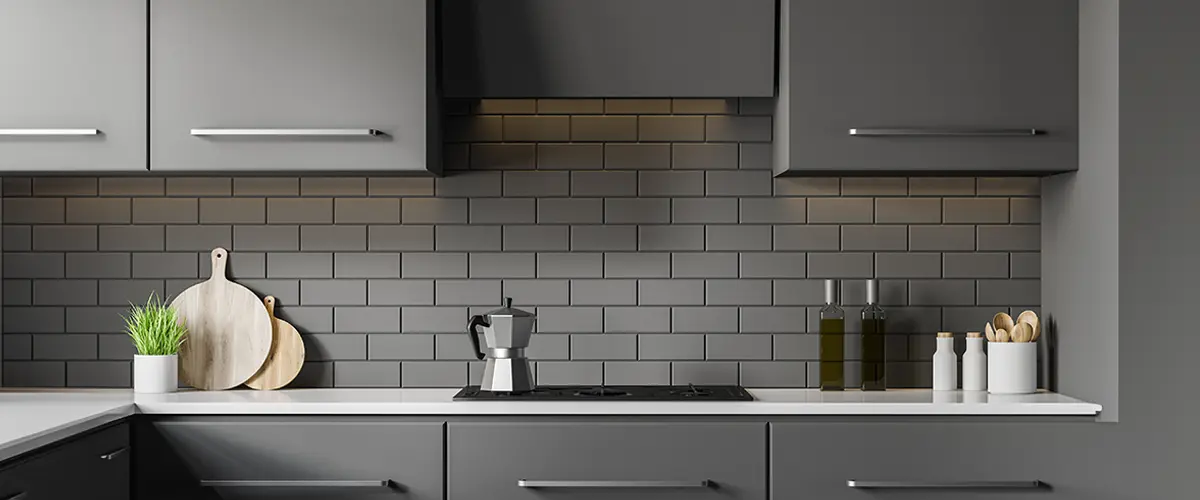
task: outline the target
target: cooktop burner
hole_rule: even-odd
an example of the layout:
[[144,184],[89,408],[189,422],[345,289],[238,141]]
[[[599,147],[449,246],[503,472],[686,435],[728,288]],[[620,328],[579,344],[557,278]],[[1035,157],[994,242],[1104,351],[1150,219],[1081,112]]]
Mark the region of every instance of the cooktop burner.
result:
[[602,400],[607,401],[750,401],[754,399],[743,387],[731,385],[688,385],[684,386],[547,386],[539,387],[530,392],[518,393],[484,391],[478,386],[466,386],[454,396],[454,400],[564,401]]

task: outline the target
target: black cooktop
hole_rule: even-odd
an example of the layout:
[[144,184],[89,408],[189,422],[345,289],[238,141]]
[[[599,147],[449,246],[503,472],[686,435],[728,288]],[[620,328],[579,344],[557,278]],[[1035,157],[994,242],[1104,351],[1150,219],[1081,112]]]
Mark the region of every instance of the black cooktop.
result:
[[468,400],[509,401],[752,401],[754,397],[739,385],[699,385],[661,386],[541,386],[529,392],[519,393],[483,391],[479,386],[466,386],[452,398],[458,401]]

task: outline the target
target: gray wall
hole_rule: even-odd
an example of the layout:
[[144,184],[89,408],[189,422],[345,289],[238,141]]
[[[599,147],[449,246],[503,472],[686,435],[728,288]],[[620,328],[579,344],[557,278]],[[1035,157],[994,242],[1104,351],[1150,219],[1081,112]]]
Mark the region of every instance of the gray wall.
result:
[[539,383],[739,383],[750,386],[806,387],[816,385],[815,311],[822,301],[821,278],[846,278],[845,299],[853,316],[863,299],[861,278],[878,277],[892,319],[889,376],[897,386],[928,386],[934,332],[978,330],[996,311],[1040,305],[1040,184],[1037,179],[949,178],[771,178],[772,100],[505,100],[449,103],[445,178],[205,177],[4,178],[4,384],[11,386],[128,386],[132,353],[118,314],[153,290],[175,295],[208,274],[207,251],[217,244],[231,249],[232,276],[258,293],[278,296],[280,314],[305,333],[309,359],[299,386],[459,386],[479,371],[462,330],[470,312],[484,312],[511,294],[519,307],[536,309],[541,327],[531,349]]

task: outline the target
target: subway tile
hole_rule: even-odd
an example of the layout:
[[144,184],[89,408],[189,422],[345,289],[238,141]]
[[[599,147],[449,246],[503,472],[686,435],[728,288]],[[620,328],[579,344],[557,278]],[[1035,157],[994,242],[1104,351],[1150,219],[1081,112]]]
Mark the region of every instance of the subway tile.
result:
[[4,251],[14,251],[27,252],[32,250],[32,226],[27,226],[8,225],[3,227],[2,242]]
[[266,200],[259,198],[206,198],[199,201],[200,205],[199,212],[200,222],[206,224],[262,224],[266,222]]
[[638,359],[647,360],[702,360],[705,356],[705,340],[703,335],[687,334],[643,334],[638,336]]
[[1009,254],[1005,253],[946,253],[943,257],[943,275],[947,278],[1009,278]]
[[24,279],[7,279],[3,281],[3,294],[2,303],[6,306],[27,306],[33,304],[32,280]]
[[666,169],[671,168],[671,152],[670,145],[666,144],[638,143],[611,143],[605,145],[604,154],[604,168],[610,170],[633,170]]
[[617,198],[615,199],[606,199],[604,208],[605,224],[643,224],[670,223],[670,198]]
[[1004,306],[1024,304],[1041,304],[1041,284],[1039,280],[1033,279],[1007,280],[995,279],[997,280],[978,280],[977,305],[983,305]]
[[367,251],[367,226],[342,225],[335,226],[302,226],[300,233],[301,251]]
[[500,116],[455,116],[445,118],[444,138],[446,142],[463,142],[467,143],[490,142],[501,142],[504,138],[504,118]]
[[97,359],[97,337],[93,334],[40,334],[32,336],[32,358],[39,360],[92,360]]
[[470,169],[470,144],[452,144],[443,142],[442,151],[442,163],[444,172],[450,174],[462,173]]
[[1024,225],[1002,226],[981,225],[977,227],[978,235],[978,250],[983,251],[1040,251],[1040,226],[1034,225]]
[[608,385],[670,385],[670,364],[665,362],[616,362],[604,362],[604,383]]
[[604,114],[604,99],[537,99],[537,113],[542,114]]
[[333,256],[329,253],[292,253],[274,252],[266,256],[267,278],[333,278]]
[[180,224],[197,223],[199,219],[199,208],[198,200],[194,198],[133,198],[132,203],[132,222],[136,224],[168,224],[173,223]]
[[583,142],[628,141],[637,141],[637,118],[633,116],[600,116],[577,115],[570,118],[571,141]]
[[433,251],[435,242],[434,235],[434,226],[404,225],[396,226],[386,225],[388,226],[373,225],[368,227],[368,247],[370,251],[400,251],[404,252],[415,251]]
[[713,142],[770,142],[772,138],[772,117],[746,116],[706,116],[706,140]]
[[603,362],[570,362],[542,361],[536,363],[536,377],[538,385],[600,385],[603,381]]
[[360,280],[303,279],[300,283],[300,303],[306,306],[317,305],[330,305],[334,306],[347,305],[359,305],[366,302],[366,280]]
[[510,279],[503,281],[503,295],[513,298],[515,304],[538,306],[545,305],[567,305],[571,300],[569,280],[531,279]]
[[770,171],[739,170],[735,171],[705,171],[706,181],[706,195],[711,196],[770,196],[772,192]]
[[172,177],[166,179],[166,196],[230,196],[232,192],[232,183],[230,178],[216,177]]
[[746,170],[772,170],[774,159],[774,152],[771,144],[761,144],[747,143],[740,145],[739,152],[739,169]]
[[[65,256],[65,276],[72,278],[131,278],[131,253],[118,253],[98,252],[96,253],[70,253]],[[37,266],[46,266],[42,268],[35,267],[30,271],[37,271],[45,276],[27,276],[31,277],[56,277],[50,275],[53,271],[62,269],[62,258],[55,254],[41,254],[47,257],[46,262],[40,258],[30,264]],[[8,262],[21,254],[9,254],[4,256],[6,266],[5,277],[25,277],[18,274],[10,273],[7,267]]]
[[507,197],[553,197],[568,196],[570,192],[570,172],[556,171],[509,171],[503,173],[503,195]]
[[672,278],[735,278],[739,276],[739,257],[737,253],[727,253],[708,252],[704,253],[672,253]]
[[603,254],[599,253],[539,253],[537,257],[537,277],[542,278],[598,278],[603,276]]
[[808,253],[808,277],[813,278],[874,278],[873,261],[873,255],[869,253],[859,253],[846,252],[842,253]]
[[105,226],[98,226],[98,238],[97,249],[101,251],[161,251],[165,249],[165,231],[163,226]]
[[570,352],[571,360],[637,360],[637,335],[605,334],[596,334],[586,335],[571,335]]
[[975,228],[971,226],[921,226],[915,225],[909,227],[909,251],[975,251]]
[[[435,191],[438,197],[496,197],[501,195],[503,172],[462,172],[436,179]],[[431,222],[446,222],[447,217],[452,222],[465,222],[467,201],[457,200],[411,200],[411,205],[404,208],[420,210],[419,216],[427,218]]]
[[637,227],[632,225],[615,226],[571,226],[571,250],[576,251],[604,251],[637,250]]
[[327,224],[333,222],[333,200],[329,198],[272,198],[267,201],[267,221],[271,224]]
[[505,116],[503,120],[503,140],[509,142],[564,142],[572,139],[570,117],[566,116]]
[[345,196],[363,196],[367,195],[366,179],[361,177],[300,177],[300,192],[302,196],[326,196],[330,197]]
[[908,179],[901,177],[878,178],[870,177],[846,177],[841,180],[842,196],[908,196]]
[[537,199],[537,221],[541,224],[565,224],[576,223],[583,224],[603,222],[603,200],[598,198],[590,199],[576,198],[574,199]]
[[757,250],[768,251],[772,249],[772,227],[768,225],[711,225],[706,227],[706,249],[710,251],[753,251]]
[[132,363],[128,361],[68,361],[67,366],[67,387],[76,387],[126,388],[131,386]]
[[536,113],[536,100],[532,99],[481,99],[473,103],[472,114],[532,114]]
[[414,307],[404,307],[401,312],[402,328],[403,333],[462,333],[468,317],[466,307]]
[[6,386],[11,387],[64,387],[66,383],[66,370],[64,362],[52,361],[10,361],[3,363],[3,379]]
[[383,361],[339,361],[334,363],[334,386],[339,387],[400,387],[400,363]]
[[909,179],[909,194],[913,196],[973,196],[975,192],[975,178],[947,177],[915,177]]
[[32,196],[32,179],[27,177],[6,177],[2,179],[2,188],[0,191],[3,197]]
[[773,227],[773,242],[775,251],[835,251],[840,249],[840,235],[839,226],[833,225],[783,225]]
[[3,329],[5,333],[62,333],[65,328],[64,307],[3,307]]
[[672,331],[671,322],[671,309],[667,307],[605,307],[603,312],[604,320],[604,331],[610,333],[667,333]]
[[672,319],[672,332],[683,333],[730,333],[738,331],[738,309],[734,307],[675,307],[671,309]]
[[770,335],[711,334],[706,336],[706,359],[713,360],[772,360],[772,339]]
[[299,226],[291,226],[239,225],[233,227],[233,251],[296,251],[300,249],[299,238]]
[[992,318],[997,311],[995,307],[945,307],[941,308],[942,320],[941,328],[945,331],[956,331],[960,332],[971,331],[980,331]]
[[572,196],[637,196],[637,173],[624,171],[603,171],[595,172],[577,171],[571,173],[572,190]]
[[536,278],[536,258],[534,253],[471,253],[469,261],[469,273],[471,278]]
[[333,369],[334,362],[305,362],[302,366],[300,372],[289,386],[293,388],[330,388],[334,386]]
[[437,305],[461,305],[466,306],[498,304],[503,296],[501,280],[443,280],[435,281],[435,300]]
[[53,196],[97,196],[97,179],[93,177],[40,177],[33,179],[32,190],[34,196],[42,197]]
[[516,224],[536,222],[536,200],[532,198],[480,198],[470,200],[470,223],[475,224],[503,224],[507,223]]
[[194,253],[134,253],[132,257],[132,277],[137,278],[198,278],[198,262]]
[[232,227],[224,225],[191,225],[187,226],[166,226],[166,251],[209,251],[216,247],[227,248],[231,247],[233,242]]
[[705,287],[706,305],[772,305],[772,282],[768,279],[716,279],[706,281]]
[[740,363],[740,383],[746,387],[779,388],[804,387],[806,382],[806,363],[802,362],[776,361],[762,361],[760,362],[746,362]]
[[599,280],[572,280],[570,284],[570,301],[572,305],[592,305],[603,306],[626,305],[637,305],[638,299],[637,281],[630,279],[603,279]]
[[[901,279],[879,279],[878,283],[880,304],[884,306],[905,306],[908,302],[908,282]],[[854,279],[850,280],[842,280],[840,289],[841,293],[841,306],[863,307],[866,302],[866,285],[865,280]]]
[[127,334],[121,333],[115,334],[101,334],[97,335],[98,352],[97,357],[101,360],[133,360],[137,351]]
[[570,226],[546,226],[504,226],[502,236],[504,251],[567,251],[570,247]]
[[700,225],[651,225],[638,227],[638,249],[642,251],[700,251],[705,249],[705,227]]
[[565,360],[570,359],[570,335],[559,335],[539,333],[533,339],[529,348],[527,348],[527,356],[533,360]]
[[[367,359],[367,348],[368,336],[364,334],[328,334],[324,333],[314,334],[305,333],[301,335],[305,350],[304,354],[307,361],[361,360]],[[432,346],[429,347],[432,355]],[[386,337],[384,334],[379,337]]]
[[299,195],[299,178],[275,177],[237,177],[232,180],[232,196],[282,196],[287,197]]
[[671,276],[671,253],[655,253],[639,252],[637,253],[605,253],[604,258],[604,278],[667,278]]
[[338,224],[398,224],[401,220],[401,200],[392,198],[337,198],[334,204],[334,222]]
[[739,149],[737,144],[713,143],[704,143],[690,144],[685,143],[672,145],[671,168],[681,170],[734,170],[739,168]]
[[39,225],[32,228],[32,245],[34,251],[97,251],[98,240],[97,227],[88,225]]
[[1041,220],[1041,202],[1040,198],[1012,198],[1010,201],[1011,213],[1010,217],[1012,223],[1021,223],[1038,224]]
[[773,115],[776,107],[776,99],[772,98],[758,97],[744,97],[739,99],[739,114],[744,115]]
[[802,307],[777,307],[740,307],[739,331],[743,333],[803,333],[806,328],[806,309]]
[[334,307],[334,333],[400,333],[400,315],[401,308],[397,307]]
[[537,169],[542,170],[598,170],[604,168],[604,146],[600,144],[538,144],[537,149]]
[[368,304],[373,306],[386,305],[399,305],[403,306],[416,305],[434,305],[434,281],[418,279],[369,279],[368,284]]
[[728,223],[736,223],[738,219],[738,199],[734,198],[674,198],[672,202],[672,221],[677,224]]
[[773,304],[778,305],[819,305],[824,304],[824,287],[823,280],[811,279],[807,280],[799,279],[775,279],[773,283]]
[[127,306],[131,304],[144,304],[152,294],[162,299],[167,299],[164,292],[164,280],[154,279],[126,280],[113,280],[99,280],[97,305]]
[[909,304],[917,306],[942,306],[975,305],[975,282],[971,280],[910,280],[909,285]]
[[68,198],[66,202],[66,223],[71,224],[106,224],[129,223],[131,219],[131,201],[126,198]]
[[977,190],[979,196],[1039,196],[1041,192],[1041,179],[1034,177],[1006,177],[1002,178],[977,178]]
[[34,280],[32,288],[33,305],[62,306],[98,305],[98,285],[96,280],[46,280]]
[[[235,280],[246,278],[266,278],[266,253],[236,252],[228,255],[226,274],[229,278]],[[198,254],[199,276],[211,276],[212,272],[211,261],[211,252],[207,249]]]
[[644,306],[659,305],[705,305],[705,289],[703,280],[677,279],[638,279],[637,303]]
[[873,222],[874,204],[872,198],[810,198],[808,202],[808,223],[864,223],[868,224]]
[[608,114],[668,114],[672,112],[672,104],[670,99],[636,99],[605,99],[604,112]]
[[[237,282],[249,289],[260,297],[273,296],[277,299],[277,303],[281,306],[280,310],[281,314],[285,311],[297,309],[293,307],[285,307],[298,305],[302,304],[301,287],[301,281],[297,279],[242,279]],[[184,280],[166,280],[167,294],[175,296],[183,290],[174,291],[178,288],[187,288],[173,286],[173,284]]]
[[1041,275],[1041,253],[1023,253],[1012,253],[1010,258],[1011,274],[1010,278],[1039,278]]
[[402,275],[406,278],[467,278],[468,260],[466,253],[403,253],[402,258]]
[[165,192],[165,179],[161,178],[135,177],[108,177],[99,179],[98,192],[99,196],[162,196]]
[[99,307],[85,306],[81,307],[65,307],[65,333],[110,333],[123,331],[125,324],[121,315],[128,312],[127,307]]
[[472,144],[470,148],[470,169],[475,170],[529,170],[534,168],[536,160],[536,150],[534,144],[526,144],[506,143],[504,144]]
[[774,196],[840,196],[840,178],[799,177],[781,177],[773,179]]
[[946,224],[1006,223],[1009,222],[1009,204],[1007,198],[948,198],[943,201],[944,212],[943,219]]
[[435,336],[424,334],[375,334],[367,337],[367,351],[371,360],[429,360],[434,359],[434,342]]
[[[875,272],[877,278],[942,278],[942,255],[938,253],[897,253],[876,253]],[[948,257],[953,254],[947,254]]]
[[537,332],[542,333],[598,333],[604,331],[604,313],[602,307],[538,307],[537,312]]
[[705,141],[705,121],[703,116],[639,116],[638,121],[638,141],[662,141],[666,142],[675,141],[681,142],[686,141]]
[[467,384],[468,380],[468,363],[453,361],[408,361],[401,364],[401,381],[403,387],[440,388],[457,388]]
[[847,251],[905,251],[908,246],[907,238],[908,228],[900,225],[892,226],[878,225],[874,226],[842,226],[841,249]]
[[880,198],[875,200],[875,222],[884,224],[899,223],[930,224],[937,224],[942,222],[942,200],[938,198]]
[[435,179],[431,178],[411,177],[373,177],[368,179],[368,196],[433,196],[435,192]]
[[772,253],[743,253],[740,257],[740,277],[745,278],[803,278],[807,276],[806,261],[806,254],[793,252],[776,252]]
[[740,223],[767,223],[771,224],[804,223],[806,219],[806,199],[802,198],[741,198],[740,203]]
[[672,363],[672,384],[678,385],[695,384],[710,384],[735,385],[739,383],[738,362],[723,362],[709,361],[707,362],[678,362]]
[[738,104],[737,99],[732,98],[706,99],[689,98],[685,99],[672,99],[672,112],[676,114],[736,114],[738,109]]
[[643,196],[703,196],[705,180],[703,172],[693,171],[643,171],[638,173],[638,195]]
[[782,360],[819,360],[820,350],[819,335],[813,334],[784,333],[773,336],[773,359]]

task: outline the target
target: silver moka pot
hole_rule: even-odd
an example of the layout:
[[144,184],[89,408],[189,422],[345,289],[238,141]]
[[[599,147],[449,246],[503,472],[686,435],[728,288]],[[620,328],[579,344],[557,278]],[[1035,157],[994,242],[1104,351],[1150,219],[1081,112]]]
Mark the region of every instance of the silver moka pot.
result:
[[[486,314],[471,316],[468,328],[468,334],[472,342],[478,360],[486,360],[485,368],[481,385],[481,390],[487,391],[519,393],[532,391],[535,386],[531,369],[525,351],[530,342],[536,319],[535,315],[526,311],[512,308],[512,298],[505,297],[505,307],[491,311]],[[481,348],[478,327],[482,327],[487,347],[486,354]]]

